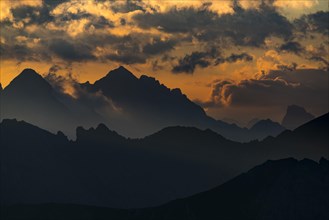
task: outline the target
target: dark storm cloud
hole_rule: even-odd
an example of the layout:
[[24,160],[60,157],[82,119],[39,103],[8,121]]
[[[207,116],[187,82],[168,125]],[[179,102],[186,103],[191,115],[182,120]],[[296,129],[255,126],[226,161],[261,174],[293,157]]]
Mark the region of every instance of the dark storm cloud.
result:
[[10,9],[15,22],[23,21],[25,18],[24,23],[29,24],[41,24],[52,21],[54,18],[50,13],[49,8],[44,6],[40,6],[36,7],[22,5],[18,7]]
[[223,57],[217,49],[213,48],[211,50],[203,52],[199,52],[197,51],[190,54],[185,55],[184,57],[179,59],[177,64],[172,68],[172,72],[176,74],[181,73],[193,74],[196,68],[196,67],[205,68],[211,65],[217,65],[225,63],[234,63],[238,61],[250,62],[253,61],[253,56],[247,53],[235,54],[234,53],[227,57]]
[[[120,36],[111,34],[109,29],[115,28],[115,23],[103,16],[77,9],[77,13],[67,12],[60,14],[51,13],[58,5],[69,2],[69,0],[61,1],[44,0],[42,6],[19,6],[12,9],[13,20],[7,19],[0,22],[5,33],[3,37],[6,41],[6,45],[1,45],[0,50],[6,59],[14,58],[20,60],[43,60],[39,54],[47,55],[49,59],[54,55],[69,62],[76,61],[99,60],[103,62],[112,61],[122,62],[123,64],[144,63],[153,58],[157,59],[166,55],[173,57],[177,54],[168,54],[181,45],[188,43],[202,47],[204,51],[198,51],[188,54],[184,54],[173,60],[162,60],[161,65],[173,65],[172,73],[193,73],[196,68],[205,68],[211,65],[221,64],[225,62],[232,63],[239,61],[249,62],[253,60],[252,56],[246,53],[232,53],[229,57],[224,57],[219,54],[213,55],[208,48],[215,48],[222,51],[229,48],[243,46],[250,47],[261,47],[266,46],[264,42],[267,37],[276,36],[284,39],[284,43],[278,50],[302,54],[304,48],[297,42],[293,41],[293,26],[298,24],[299,30],[307,31],[312,29],[322,33],[328,32],[328,26],[323,22],[329,13],[321,12],[304,16],[292,24],[278,12],[272,1],[262,1],[259,7],[244,8],[239,5],[239,1],[233,1],[232,6],[234,13],[219,14],[211,9],[211,3],[206,3],[199,7],[172,7],[164,12],[152,8],[141,0],[131,1],[127,0],[123,2],[109,1],[112,4],[104,6],[109,10],[120,13],[128,13],[134,11],[133,19],[119,18],[119,25],[137,25],[143,29],[157,28],[160,33],[154,34],[147,32],[136,33],[132,32],[128,35]],[[76,35],[68,32],[75,23],[80,25]],[[24,36],[29,39],[18,44],[14,39],[18,36]],[[36,26],[32,32],[26,29],[32,25]],[[40,43],[33,48],[34,40]],[[98,0],[96,2],[100,4],[108,1]],[[100,52],[95,58],[98,48]],[[165,41],[162,34],[166,34]]]
[[71,42],[69,42],[63,39],[53,39],[50,43],[49,47],[50,51],[51,51],[59,57],[66,61],[75,61],[92,60],[96,58],[92,55],[92,50],[89,46],[85,45],[81,45]]
[[72,0],[43,0],[44,5],[45,5],[51,8],[54,8],[60,4],[71,1]]
[[164,32],[173,33],[188,33],[192,35],[200,41],[211,42],[216,41],[222,44],[229,42],[233,43],[234,45],[251,46],[257,47],[263,45],[266,38],[270,36],[277,36],[286,39],[290,38],[292,35],[292,25],[286,18],[276,11],[276,8],[269,4],[262,3],[258,9],[255,8],[243,9],[235,0],[234,10],[234,14],[227,14],[219,15],[211,10],[207,7],[196,8],[190,7],[179,9],[175,7],[164,13],[148,13],[150,12],[136,14],[133,18],[139,27],[148,29],[151,28],[158,28]]
[[52,60],[48,50],[31,49],[28,45],[28,43],[32,43],[34,40],[28,37],[33,37],[33,34],[27,34],[24,29],[16,29],[9,25],[1,26],[1,37],[5,41],[0,43],[1,60],[8,60],[13,59],[19,63],[26,61],[41,61],[39,60],[48,61]]
[[294,41],[289,41],[291,42],[287,42],[283,44],[279,47],[279,51],[283,51],[290,52],[297,54],[299,54],[303,52],[304,52],[304,50],[303,46],[299,43]]
[[132,12],[138,10],[145,11],[145,10],[142,5],[142,1],[140,0],[125,0],[124,3],[125,4],[116,4],[111,6],[111,8],[114,12],[118,13],[125,13]]
[[297,29],[298,30],[304,32],[313,33],[317,32],[322,34],[327,35],[329,34],[329,24],[328,26],[329,18],[329,12],[320,11],[315,13],[302,16],[301,18],[295,20],[294,23]]
[[161,54],[168,51],[172,50],[177,43],[177,41],[173,40],[162,40],[159,38],[155,38],[152,43],[148,43],[144,45],[143,49],[143,53],[149,54],[152,55]]
[[1,57],[2,59],[6,59],[13,58],[17,60],[18,61],[23,61],[27,60],[24,58],[27,57],[30,53],[30,51],[28,47],[24,45],[20,45],[16,44],[12,45],[2,44],[0,45]]
[[183,58],[178,61],[178,65],[177,65],[172,68],[172,72],[175,73],[189,73],[189,74],[193,73],[196,67],[198,66],[202,68],[205,68],[209,66],[210,64],[210,62],[205,59],[204,54],[203,52],[194,52],[193,54],[187,55]]
[[[141,63],[145,63],[147,59],[153,56],[172,50],[178,41],[173,39],[160,40],[160,36],[153,35],[146,33],[135,34],[131,32],[129,35],[119,36],[111,34],[105,30],[114,27],[114,23],[103,16],[99,16],[82,11],[75,13],[68,12],[58,15],[51,15],[49,11],[58,5],[58,0],[56,4],[51,1],[44,1],[44,5],[35,7],[29,6],[20,6],[12,9],[13,19],[12,21],[8,19],[1,21],[1,25],[5,34],[1,36],[6,42],[0,49],[4,59],[16,59],[20,61],[30,60],[41,61],[46,61],[43,57],[37,54],[46,54],[49,62],[55,56],[67,62],[95,60],[106,62],[110,60],[120,62],[126,64]],[[61,28],[66,27],[73,21],[79,21],[83,19],[85,25],[79,27],[79,33],[72,35]],[[27,32],[26,27],[36,23],[36,30],[32,32]],[[101,56],[95,57],[94,53],[97,48],[107,52],[103,53]],[[17,43],[15,39],[18,36],[28,38],[23,42]],[[128,1],[124,4],[117,4],[120,6],[131,6],[135,3]],[[23,21],[23,28],[14,28],[17,24],[21,23]],[[47,29],[48,24],[55,28]],[[154,39],[150,44],[149,39]],[[30,46],[26,46],[29,42]]]
[[184,73],[191,74],[194,72],[196,67],[205,68],[211,65],[211,61],[208,59],[214,59],[218,54],[218,52],[214,49],[206,52],[194,52],[190,54],[185,55],[184,57],[178,60],[178,64],[176,65],[172,68],[172,72],[176,74],[180,73]]
[[253,56],[251,56],[251,55],[247,53],[235,54],[234,53],[229,56],[225,58],[221,57],[217,58],[215,62],[215,65],[221,64],[226,62],[231,63],[233,63],[239,61],[249,62],[253,61]]
[[145,29],[154,28],[161,28],[163,31],[171,33],[185,33],[192,32],[195,30],[201,30],[201,28],[205,28],[212,25],[212,21],[218,17],[218,14],[210,11],[206,9],[197,9],[193,7],[189,7],[180,9],[173,7],[169,11],[164,13],[158,12],[152,13],[148,12],[137,14],[133,17],[134,21],[136,22],[138,26]]
[[231,106],[244,107],[285,106],[295,103],[304,106],[308,106],[318,108],[322,108],[323,111],[327,111],[328,106],[323,105],[324,100],[328,100],[328,75],[326,71],[311,69],[305,69],[305,70],[271,71],[269,74],[257,79],[242,80],[239,84],[232,81],[219,80],[214,82],[212,94],[210,100],[207,102],[199,102],[205,107],[214,107]]
[[[26,24],[37,24],[42,25],[53,21],[56,25],[61,26],[65,25],[65,22],[69,22],[75,20],[79,20],[85,18],[89,21],[85,26],[89,26],[93,25],[96,28],[114,27],[114,23],[103,16],[98,16],[85,12],[81,12],[76,13],[66,12],[59,16],[55,16],[51,14],[51,10],[61,3],[67,2],[69,1],[46,1],[43,5],[35,7],[31,6],[27,6],[23,5],[18,7],[12,8],[11,11],[13,18],[13,22],[18,22],[22,21]],[[12,24],[14,23],[9,22]]]

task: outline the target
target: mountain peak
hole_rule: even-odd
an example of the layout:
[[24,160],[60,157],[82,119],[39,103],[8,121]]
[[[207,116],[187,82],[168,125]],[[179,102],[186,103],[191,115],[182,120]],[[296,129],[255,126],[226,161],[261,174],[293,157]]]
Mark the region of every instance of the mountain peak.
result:
[[9,85],[3,90],[8,92],[12,90],[16,91],[31,92],[40,92],[40,91],[44,92],[48,92],[52,89],[49,83],[39,74],[34,70],[32,69],[24,69],[17,77],[13,79]]
[[309,121],[315,118],[312,114],[308,113],[304,108],[296,105],[291,105],[287,107],[287,110],[285,115],[282,121],[282,125],[287,128],[292,130]]
[[287,108],[287,113],[296,113],[298,112],[303,113],[307,113],[305,109],[303,107],[296,105],[289,105]]
[[38,74],[35,70],[29,68],[25,69],[13,80],[18,79],[26,81],[45,82],[46,82],[40,74]]
[[137,77],[132,73],[124,67],[122,66],[121,66],[116,69],[112,70],[107,74],[106,78],[124,79],[126,80],[137,79]]

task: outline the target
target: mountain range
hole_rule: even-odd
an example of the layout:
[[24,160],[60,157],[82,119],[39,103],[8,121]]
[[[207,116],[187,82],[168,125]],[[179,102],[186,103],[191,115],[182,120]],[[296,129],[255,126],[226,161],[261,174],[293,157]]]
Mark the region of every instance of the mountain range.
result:
[[261,141],[254,141],[247,143],[240,143],[229,140],[209,129],[201,130],[197,128],[177,126],[167,128],[141,139],[132,139],[126,138],[107,128],[103,123],[94,128],[86,129],[80,127],[76,128],[77,136],[76,141],[71,141],[61,132],[54,134],[22,121],[5,119],[0,123],[1,135],[1,178],[6,186],[1,187],[1,204],[21,204],[64,203],[103,206],[118,208],[138,208],[159,205],[172,200],[192,195],[215,187],[259,164],[271,159],[273,160],[291,157],[299,159],[307,158],[318,160],[322,157],[328,158],[328,126],[329,114],[325,114],[299,127],[293,131],[285,131],[276,137],[269,137]]
[[126,137],[143,137],[167,127],[174,126],[187,126],[213,130],[231,140],[243,142],[257,139],[261,140],[269,136],[275,136],[285,130],[284,126],[270,120],[260,120],[250,128],[241,128],[234,124],[230,124],[220,120],[216,120],[207,115],[202,108],[190,100],[178,89],[169,89],[154,78],[142,75],[139,79],[122,66],[111,71],[104,77],[92,84],[88,82],[84,83],[74,83],[74,96],[67,94],[53,85],[32,69],[26,69],[1,91],[1,119],[9,118],[23,120],[55,133],[60,130],[72,139],[76,138],[74,129],[78,126],[90,127],[102,123]]

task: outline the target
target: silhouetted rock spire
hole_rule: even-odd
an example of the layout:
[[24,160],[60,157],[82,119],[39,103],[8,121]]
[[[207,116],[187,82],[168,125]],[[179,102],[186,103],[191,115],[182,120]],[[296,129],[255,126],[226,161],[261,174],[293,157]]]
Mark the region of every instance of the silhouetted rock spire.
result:
[[306,111],[304,108],[296,105],[289,105],[287,109],[286,114],[283,119],[281,124],[286,128],[292,130],[305,123],[315,118],[314,117],[314,116]]

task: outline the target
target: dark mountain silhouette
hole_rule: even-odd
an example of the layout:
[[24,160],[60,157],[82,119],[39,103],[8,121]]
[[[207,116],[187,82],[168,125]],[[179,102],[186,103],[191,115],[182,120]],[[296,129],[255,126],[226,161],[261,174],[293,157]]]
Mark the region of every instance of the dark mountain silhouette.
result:
[[77,105],[77,103],[73,98],[57,93],[49,83],[40,75],[31,69],[24,69],[1,93],[1,119],[10,118],[14,118],[32,123],[50,131],[55,132],[61,130],[72,137],[72,134],[78,125],[92,126],[95,122],[99,123],[102,121],[100,117],[95,116],[91,110],[84,114],[85,108],[81,105],[74,109],[70,109],[73,105]]
[[328,142],[329,126],[328,128],[329,120],[329,113],[321,116],[308,122],[292,131],[287,130],[283,132],[274,139],[269,138],[264,140],[265,144],[277,145],[279,151],[286,152],[287,155],[292,152],[296,152],[295,157],[302,158],[306,153],[311,158],[317,158],[319,155],[319,153],[323,155],[327,158],[329,157],[329,146]]
[[95,129],[89,129],[77,128],[77,141],[70,141],[61,133],[55,135],[27,123],[14,120],[3,120],[0,125],[1,135],[1,179],[5,179],[7,185],[1,192],[1,202],[6,204],[41,203],[54,202],[106,206],[118,208],[144,207],[158,205],[171,200],[188,196],[217,186],[252,167],[269,159],[279,159],[289,157],[294,157],[299,159],[308,158],[316,160],[322,157],[328,158],[328,126],[329,118],[327,113],[292,131],[285,131],[277,137],[267,138],[263,141],[254,141],[243,144],[231,141],[208,129],[204,130],[188,127],[169,127],[142,139],[128,139],[110,130],[104,125],[100,125]]
[[1,94],[1,118],[15,118],[36,124],[41,127],[54,131],[59,130],[58,128],[64,128],[67,123],[72,121],[73,115],[62,103],[57,100],[50,84],[32,69],[26,69],[20,74],[5,88]]
[[299,161],[292,159],[285,159],[276,161],[269,161],[248,171],[247,173],[240,175],[226,183],[214,189],[188,198],[175,201],[163,206],[145,211],[143,219],[157,219],[248,219],[252,220],[261,219],[267,220],[276,219],[328,219],[329,215],[327,208],[329,204],[329,200],[327,196],[329,192],[329,162],[325,159],[321,159],[319,163],[306,159]]
[[126,136],[133,137],[142,137],[168,126],[188,126],[197,127],[201,129],[205,129],[209,128],[232,140],[241,141],[248,141],[254,139],[260,139],[273,133],[266,135],[263,130],[259,135],[256,130],[249,132],[248,129],[241,128],[234,124],[230,124],[220,120],[216,120],[206,115],[205,111],[199,106],[191,101],[178,89],[169,89],[154,78],[143,75],[139,78],[136,77],[129,71],[122,66],[111,71],[104,77],[92,84],[89,83],[81,84],[82,87],[93,93],[100,91],[120,109],[125,116],[126,120],[122,120],[112,123],[117,119],[109,118],[109,115],[101,115],[110,121],[108,125],[113,129]]
[[269,119],[265,119],[267,120],[261,120],[257,121],[249,130],[251,138],[253,135],[254,139],[263,139],[269,136],[273,136],[274,137],[276,136],[285,130],[285,128],[278,123],[273,121]]
[[196,191],[215,185],[221,177],[213,177],[214,170],[201,163],[194,161],[181,160],[169,155],[162,155],[158,152],[149,151],[151,145],[144,148],[140,147],[138,140],[129,140],[109,130],[103,124],[94,129],[86,130],[78,127],[78,138],[76,142],[68,141],[62,133],[55,135],[27,123],[14,120],[3,120],[0,126],[1,132],[1,179],[6,181],[6,186],[1,193],[1,202],[10,204],[21,203],[40,203],[47,202],[104,205],[116,207],[143,207],[162,203],[180,197],[192,194]]
[[92,84],[88,82],[74,85],[78,96],[74,98],[64,93],[57,87],[53,87],[44,79],[32,69],[26,69],[9,84],[1,93],[2,104],[1,108],[2,112],[1,118],[15,118],[29,122],[53,132],[60,130],[67,134],[71,139],[75,138],[74,130],[78,126],[90,127],[101,123],[127,137],[142,137],[166,127],[173,126],[183,126],[196,127],[202,129],[211,129],[232,140],[245,142],[255,139],[262,139],[267,136],[277,134],[270,127],[262,130],[241,128],[235,124],[231,124],[209,117],[202,108],[190,100],[178,89],[169,89],[154,78],[143,75],[139,79],[122,66],[111,71],[104,77]]
[[305,108],[295,105],[290,105],[292,106],[288,106],[286,113],[283,119],[281,124],[286,128],[292,130],[309,121],[315,118],[316,117],[309,113],[304,109]]
[[113,101],[115,105],[119,107],[129,118],[128,124],[121,124],[116,128],[111,127],[126,136],[135,137],[142,137],[165,127],[178,125],[193,126],[197,121],[200,124],[207,120],[207,116],[201,107],[192,102],[178,89],[169,89],[154,78],[142,75],[140,78],[135,77],[132,73],[123,67],[120,67],[111,71],[104,77],[89,86],[92,92],[101,91],[106,96]]
[[269,161],[250,170],[236,177],[222,185],[211,190],[189,197],[177,200],[161,206],[152,208],[124,210],[87,206],[53,204],[35,205],[20,205],[5,207],[6,219],[60,219],[64,220],[85,219],[149,220],[154,219],[186,219],[190,220],[219,219],[275,220],[277,219],[286,220],[293,219],[306,220],[310,219],[321,220],[329,219],[329,214],[327,208],[329,205],[328,192],[329,194],[329,161],[323,158],[318,163],[308,159],[299,161],[295,159],[290,158],[274,161]]

